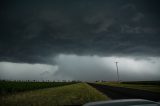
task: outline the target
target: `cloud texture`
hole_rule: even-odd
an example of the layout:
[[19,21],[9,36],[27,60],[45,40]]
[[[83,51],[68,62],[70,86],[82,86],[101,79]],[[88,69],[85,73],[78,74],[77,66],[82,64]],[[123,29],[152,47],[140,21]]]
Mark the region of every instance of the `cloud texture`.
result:
[[123,0],[119,1],[115,0],[111,1],[110,0],[100,1],[96,0],[80,1],[75,1],[71,0],[67,1],[33,1],[26,1],[17,0],[13,1],[4,1],[1,3],[0,14],[0,61],[24,62],[29,63],[48,63],[52,62],[49,57],[55,56],[61,53],[64,54],[91,55],[100,55],[104,56],[117,55],[131,55],[135,56],[136,55],[159,56],[160,52],[159,44],[160,38],[160,33],[159,8],[157,5],[159,2],[155,0],[151,1],[145,0],[137,1],[139,0]]
[[[140,80],[145,80],[159,79],[159,64],[158,64],[160,56],[160,15],[159,0],[111,0],[60,0],[28,0],[24,1],[20,0],[2,0],[0,3],[0,72],[2,78],[21,79],[63,79],[96,80],[100,78],[106,80],[116,80],[114,65],[115,60],[110,59],[116,57],[120,58],[120,70],[124,80],[131,80],[135,77]],[[16,69],[11,70],[13,66]],[[28,75],[28,77],[23,77],[24,75]],[[34,76],[30,76],[31,73]]]

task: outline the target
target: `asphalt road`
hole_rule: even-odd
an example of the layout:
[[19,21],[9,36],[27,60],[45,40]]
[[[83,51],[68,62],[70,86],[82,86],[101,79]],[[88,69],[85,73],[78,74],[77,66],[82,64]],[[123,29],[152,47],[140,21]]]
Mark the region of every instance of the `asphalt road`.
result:
[[148,91],[141,90],[129,88],[119,87],[115,87],[106,85],[102,85],[93,83],[87,83],[90,85],[95,88],[101,92],[105,94],[109,97],[114,100],[117,99],[145,99],[155,101],[160,101],[160,93],[156,93]]

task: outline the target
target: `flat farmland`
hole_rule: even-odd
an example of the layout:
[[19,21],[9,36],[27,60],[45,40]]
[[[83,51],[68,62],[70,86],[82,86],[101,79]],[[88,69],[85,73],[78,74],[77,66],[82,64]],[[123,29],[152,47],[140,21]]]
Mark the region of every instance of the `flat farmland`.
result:
[[33,81],[31,82],[27,81],[29,82],[23,81],[0,81],[0,93],[1,97],[3,95],[7,95],[14,94],[14,93],[27,91],[41,89],[53,87],[55,87],[67,85],[74,84],[78,82],[37,82]]
[[37,90],[22,92],[16,93],[11,95],[3,96],[0,99],[0,106],[23,106],[51,106],[68,105],[82,105],[86,103],[96,101],[109,100],[109,97],[108,97],[97,90],[89,85],[85,83],[76,83],[78,84],[73,84],[64,86],[54,87]]

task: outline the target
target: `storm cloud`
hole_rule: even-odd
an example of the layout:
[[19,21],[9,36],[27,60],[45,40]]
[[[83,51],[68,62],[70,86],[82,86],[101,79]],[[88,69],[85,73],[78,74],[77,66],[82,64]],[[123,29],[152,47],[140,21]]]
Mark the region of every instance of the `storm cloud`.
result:
[[[11,0],[3,1],[0,1],[0,64],[5,64],[2,62],[10,62],[8,64],[26,64],[33,65],[37,64],[46,65],[57,66],[59,71],[52,72],[53,76],[57,74],[57,79],[61,79],[61,76],[66,76],[66,79],[74,79],[76,78],[81,80],[81,76],[83,76],[84,70],[79,67],[87,67],[86,70],[91,70],[95,69],[95,73],[91,79],[97,79],[105,73],[107,73],[106,70],[113,71],[113,68],[110,69],[110,65],[101,65],[102,61],[100,58],[106,57],[107,58],[113,57],[126,58],[130,58],[137,61],[145,60],[150,62],[147,58],[154,58],[155,61],[159,61],[160,53],[160,15],[159,0],[121,0],[120,1],[114,0],[76,0],[44,0],[28,0],[24,1],[20,0]],[[42,73],[47,76],[50,71],[43,71]],[[65,60],[72,61],[73,65],[70,64]],[[158,69],[156,65],[154,70],[158,73]],[[94,56],[99,56],[96,60]],[[61,57],[66,58],[62,63],[63,58]],[[111,79],[108,73],[108,79]],[[78,57],[70,57],[74,55]],[[77,62],[79,65],[73,64]],[[100,74],[97,70],[101,70]],[[90,71],[86,71],[86,73],[90,73]],[[83,79],[87,80],[87,76]],[[64,57],[60,54],[66,55]],[[88,65],[83,64],[87,62]],[[138,70],[144,70],[145,68]],[[72,66],[77,66],[77,68]],[[96,64],[98,65],[91,65]]]
[[95,56],[88,56],[68,55],[61,54],[54,58],[52,58],[56,61],[56,65],[36,64],[17,63],[5,62],[0,62],[0,77],[1,79],[18,80],[40,80],[38,81],[47,80],[73,80],[90,81],[101,80],[112,81],[116,81],[117,79],[117,74],[116,70],[115,61],[119,61],[119,70],[120,80],[125,81],[133,81],[138,80],[136,81],[143,80],[141,81],[148,80],[158,80],[160,77],[159,71],[160,67],[160,58],[151,57],[146,60],[139,60],[128,57],[102,57],[94,55]]

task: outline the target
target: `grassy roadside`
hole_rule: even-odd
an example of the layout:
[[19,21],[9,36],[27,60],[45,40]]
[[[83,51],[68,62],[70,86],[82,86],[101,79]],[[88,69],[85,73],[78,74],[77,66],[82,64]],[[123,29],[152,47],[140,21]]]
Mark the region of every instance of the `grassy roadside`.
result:
[[69,85],[66,86],[54,88],[49,88],[40,90],[24,92],[9,96],[1,98],[0,106],[36,106],[50,106],[67,105],[80,105],[84,104],[88,102],[106,100],[110,99],[109,98],[98,91],[94,88],[85,83],[81,83],[77,84]]
[[143,90],[154,92],[156,92],[160,93],[160,86],[158,85],[151,85],[137,84],[126,84],[122,83],[110,82],[97,82],[97,84],[110,85],[111,86],[122,87],[131,88]]

